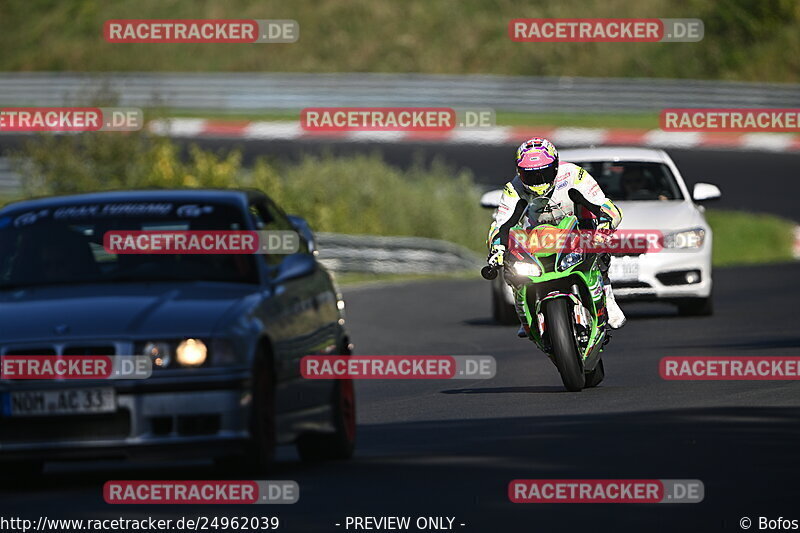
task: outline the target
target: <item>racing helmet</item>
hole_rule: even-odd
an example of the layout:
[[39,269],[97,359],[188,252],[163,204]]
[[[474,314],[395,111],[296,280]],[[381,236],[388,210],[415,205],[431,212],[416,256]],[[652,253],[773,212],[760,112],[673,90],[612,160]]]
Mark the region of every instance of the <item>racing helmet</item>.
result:
[[538,196],[546,194],[551,191],[558,172],[559,160],[558,152],[553,144],[545,138],[531,138],[521,144],[517,151],[516,163],[517,167],[517,174],[526,190]]

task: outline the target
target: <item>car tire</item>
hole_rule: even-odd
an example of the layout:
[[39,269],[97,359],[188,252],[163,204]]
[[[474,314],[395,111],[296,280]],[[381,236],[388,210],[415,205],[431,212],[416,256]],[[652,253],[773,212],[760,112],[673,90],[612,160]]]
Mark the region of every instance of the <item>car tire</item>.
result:
[[299,437],[297,443],[297,449],[302,461],[312,462],[349,459],[353,455],[356,441],[356,409],[354,385],[353,380],[349,379],[342,380],[336,380],[332,393],[332,402],[333,424],[335,429],[334,433],[307,433]]
[[501,287],[500,291],[493,286],[492,291],[492,314],[493,318],[498,324],[509,325],[517,324],[519,321],[514,304],[508,304],[505,300]]
[[245,444],[244,453],[234,456],[221,457],[216,460],[217,465],[227,471],[265,473],[274,460],[276,444],[275,405],[275,384],[272,358],[267,354],[263,357],[259,357],[253,368],[252,403],[249,425],[250,438]]
[[679,301],[677,304],[679,316],[709,316],[713,315],[713,300],[711,296],[704,298],[693,298]]
[[600,359],[596,367],[591,372],[587,372],[585,376],[585,388],[590,388],[595,387],[603,381],[604,377],[604,368],[603,361],[604,360]]

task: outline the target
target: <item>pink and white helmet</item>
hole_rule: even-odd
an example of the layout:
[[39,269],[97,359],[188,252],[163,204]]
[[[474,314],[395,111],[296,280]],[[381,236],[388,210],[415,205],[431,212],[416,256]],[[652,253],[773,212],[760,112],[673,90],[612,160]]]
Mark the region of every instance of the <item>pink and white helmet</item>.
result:
[[542,195],[548,193],[552,187],[558,171],[559,161],[558,151],[550,141],[544,138],[531,138],[521,144],[517,151],[516,165],[518,175],[524,186],[531,192],[537,195]]

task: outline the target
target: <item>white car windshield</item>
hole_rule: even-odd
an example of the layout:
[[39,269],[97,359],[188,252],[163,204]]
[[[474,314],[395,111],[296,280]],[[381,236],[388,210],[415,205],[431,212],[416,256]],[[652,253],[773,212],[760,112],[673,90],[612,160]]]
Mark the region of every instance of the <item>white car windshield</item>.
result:
[[669,167],[663,163],[653,162],[625,161],[591,161],[574,163],[583,168],[593,176],[608,197],[615,201],[653,201],[680,200],[684,198]]

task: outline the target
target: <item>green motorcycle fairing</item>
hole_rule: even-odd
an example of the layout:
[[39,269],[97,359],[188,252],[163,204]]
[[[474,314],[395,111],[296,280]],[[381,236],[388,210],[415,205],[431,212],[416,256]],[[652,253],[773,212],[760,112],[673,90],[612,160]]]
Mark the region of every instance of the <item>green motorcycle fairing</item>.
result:
[[[531,251],[519,241],[525,238],[526,231],[518,225],[512,228],[509,234],[511,251],[515,261],[532,262],[538,265],[541,270],[540,276],[521,276],[514,274],[511,278],[515,298],[522,304],[529,330],[529,336],[543,352],[550,353],[541,335],[538,317],[544,302],[554,298],[568,297],[573,303],[586,307],[589,313],[590,323],[587,340],[579,343],[581,355],[585,362],[598,356],[606,338],[604,299],[602,274],[597,263],[596,254],[584,254],[581,260],[565,269],[558,268],[567,252],[562,249],[555,251]],[[559,232],[571,232],[576,229],[578,220],[573,214],[563,218],[557,225],[547,224],[536,225],[537,230],[550,228]],[[572,292],[577,288],[577,295]]]

